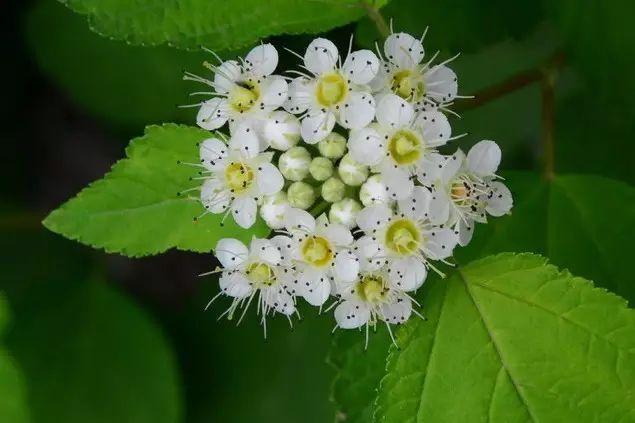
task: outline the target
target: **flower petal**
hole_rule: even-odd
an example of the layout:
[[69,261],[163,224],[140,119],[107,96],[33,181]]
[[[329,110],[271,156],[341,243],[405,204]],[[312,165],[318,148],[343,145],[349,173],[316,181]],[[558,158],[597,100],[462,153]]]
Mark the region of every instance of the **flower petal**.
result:
[[397,129],[409,125],[414,115],[414,109],[409,103],[397,95],[391,93],[383,96],[378,102],[376,114],[377,120],[382,126]]
[[385,257],[385,251],[381,243],[371,236],[366,235],[358,239],[355,243],[355,251],[360,259],[360,269],[363,271],[375,271],[380,269],[387,263]]
[[218,241],[214,250],[215,255],[223,267],[229,269],[235,268],[245,262],[249,255],[248,248],[239,240],[231,238],[223,238]]
[[412,313],[412,303],[409,297],[402,293],[398,293],[394,302],[382,306],[382,317],[385,322],[392,324],[403,324],[409,319]]
[[273,287],[262,291],[263,300],[268,307],[273,309],[277,312],[288,316],[292,315],[295,311],[295,307],[293,297],[282,288],[281,287],[275,288]]
[[276,69],[278,62],[278,53],[275,47],[271,44],[267,43],[268,44],[262,44],[255,47],[249,52],[245,58],[245,61],[247,65],[247,70],[251,71],[254,75],[261,76],[270,75]]
[[200,194],[201,201],[206,210],[214,214],[225,212],[229,206],[231,194],[230,193],[219,179],[208,179],[203,184],[201,188],[201,196]]
[[371,50],[358,50],[348,55],[343,65],[342,70],[347,78],[352,82],[356,84],[367,84],[376,76],[379,68],[379,61],[376,55]]
[[300,121],[293,115],[284,111],[274,111],[269,117],[264,124],[262,130],[262,135],[265,142],[273,148],[278,150],[285,151],[297,144],[300,138]]
[[218,66],[214,76],[214,87],[215,91],[221,94],[226,94],[233,88],[235,83],[241,77],[242,71],[238,62],[234,60],[230,60],[222,63]]
[[446,223],[448,221],[450,214],[451,199],[445,191],[439,189],[437,190],[433,190],[431,199],[429,205],[429,209],[426,216],[432,224],[439,225]]
[[232,215],[236,223],[243,228],[248,229],[255,223],[257,212],[257,204],[254,198],[248,196],[244,197],[235,198],[231,205]]
[[353,242],[353,237],[350,231],[347,227],[342,224],[336,223],[329,223],[321,233],[325,237],[337,246],[350,246]]
[[356,255],[349,251],[341,251],[336,254],[332,270],[332,273],[336,282],[352,282],[357,279],[360,265],[359,264],[359,259]]
[[255,130],[248,124],[241,124],[236,129],[232,135],[229,142],[229,146],[231,150],[239,151],[242,157],[251,158],[256,157],[260,150],[260,142]]
[[227,101],[224,98],[216,97],[204,102],[201,106],[196,116],[197,125],[204,129],[213,130],[221,127],[228,121],[229,106]]
[[358,214],[356,220],[358,225],[365,233],[370,234],[375,229],[379,229],[380,226],[388,222],[393,215],[392,210],[387,206],[383,204],[378,204],[362,209]]
[[344,104],[340,106],[338,122],[344,127],[350,129],[360,129],[368,125],[373,119],[375,115],[375,104],[373,96],[368,93],[352,91],[349,94]]
[[458,90],[458,86],[456,74],[449,68],[443,65],[432,67],[425,75],[427,94],[438,103],[446,103],[455,99]]
[[436,111],[426,111],[419,114],[417,118],[416,124],[421,130],[424,139],[428,145],[434,147],[446,144],[451,136],[451,128],[448,119],[443,113]]
[[226,157],[228,148],[226,144],[217,138],[208,138],[200,143],[199,152],[201,163],[209,170],[215,170],[224,167],[225,162],[224,158]]
[[295,244],[295,243],[290,237],[282,235],[276,235],[270,240],[280,253],[280,257],[281,263],[285,264],[289,264],[291,259],[292,254],[292,250]]
[[312,111],[301,121],[301,131],[302,139],[309,144],[314,144],[325,138],[325,137],[331,133],[335,125],[336,120],[334,114],[329,111],[323,111],[319,110],[317,111]]
[[490,182],[490,188],[492,191],[492,195],[487,201],[486,211],[491,215],[497,217],[508,213],[511,209],[513,205],[513,199],[510,190],[502,183],[498,181]]
[[309,304],[316,306],[322,306],[329,296],[331,291],[331,285],[326,275],[322,272],[311,269],[304,270],[298,274],[298,282],[302,295]]
[[284,109],[290,113],[297,114],[305,112],[310,107],[313,98],[312,89],[315,83],[312,79],[311,81],[303,77],[299,77],[294,79],[288,86],[287,99],[283,105]]
[[495,174],[501,161],[501,151],[499,146],[493,141],[483,140],[474,145],[469,151],[467,155],[467,165],[470,170],[479,176],[489,176]]
[[455,234],[458,232],[457,237],[458,235],[458,241],[461,246],[467,246],[471,240],[473,235],[474,230],[475,222],[468,220],[467,223],[462,220],[464,219],[459,219],[456,227]]
[[404,68],[414,68],[424,58],[424,49],[422,44],[420,41],[409,34],[401,32],[402,33],[394,33],[387,37],[384,44],[384,51],[389,61],[398,66]]
[[389,267],[389,284],[395,289],[407,292],[418,289],[424,282],[427,275],[427,271],[425,266],[419,259],[412,257],[407,257],[405,258],[393,260]]
[[247,298],[252,292],[252,288],[247,278],[240,272],[226,272],[228,271],[222,273],[221,277],[219,279],[219,286],[222,292],[226,295],[235,298]]
[[264,163],[260,163],[256,171],[256,181],[258,188],[259,194],[268,195],[272,195],[278,192],[283,188],[284,180],[282,175],[276,166],[265,161]]
[[288,98],[288,84],[282,77],[276,76],[269,76],[261,83],[260,87],[261,91],[260,96],[260,107],[265,109],[272,110],[282,106]]
[[371,127],[367,127],[365,128],[351,131],[351,132],[348,142],[348,146],[351,157],[357,162],[372,166],[377,164],[385,157],[385,150],[384,141],[381,135],[376,130]]
[[300,230],[304,232],[313,233],[316,227],[316,222],[312,215],[309,213],[307,211],[295,208],[289,208],[286,215],[285,222],[285,226],[287,230],[291,231]]
[[401,200],[411,195],[414,187],[414,182],[405,171],[400,168],[395,169],[393,168],[381,173],[382,182],[386,185],[387,192],[392,200]]
[[400,212],[413,219],[417,220],[426,218],[429,214],[430,203],[432,200],[432,193],[427,188],[419,186],[415,186],[410,196],[409,197],[398,202]]
[[431,259],[438,260],[444,259],[451,256],[454,248],[458,242],[458,238],[453,230],[449,228],[435,228],[430,233],[430,237],[426,246]]
[[453,155],[445,157],[445,161],[442,166],[440,178],[442,182],[446,184],[450,182],[456,175],[463,165],[465,161],[465,155],[461,149],[458,149]]
[[281,254],[277,247],[271,240],[267,239],[256,238],[254,237],[251,242],[249,248],[251,256],[253,261],[259,261],[268,263],[272,265],[276,265],[280,262],[281,258]]
[[367,305],[359,300],[352,299],[341,302],[335,309],[334,314],[338,327],[345,329],[353,329],[358,328],[367,323],[370,318],[370,311]]
[[322,38],[316,38],[308,46],[304,56],[304,63],[306,68],[311,72],[317,75],[334,69],[339,56],[337,47],[329,40]]

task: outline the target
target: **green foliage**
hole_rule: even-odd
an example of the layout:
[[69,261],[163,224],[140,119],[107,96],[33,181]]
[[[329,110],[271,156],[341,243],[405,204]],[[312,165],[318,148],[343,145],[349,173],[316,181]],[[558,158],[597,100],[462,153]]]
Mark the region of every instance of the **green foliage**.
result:
[[[430,26],[430,31],[426,38],[435,49],[469,52],[485,45],[499,41],[511,36],[516,37],[523,35],[536,25],[542,16],[542,8],[539,2],[528,0],[512,2],[497,0],[484,3],[471,0],[431,1],[409,0],[392,0],[382,11],[382,15],[393,20],[393,28],[395,32],[408,32],[415,36],[423,34],[426,28]],[[370,19],[363,19],[357,29],[358,42],[368,47],[381,38]]]
[[[26,395],[23,376],[16,366],[13,359],[3,346],[0,350],[0,421],[4,422],[19,423],[25,423],[29,421],[29,414],[26,402]],[[4,334],[7,323],[9,319],[6,300],[4,296],[0,294],[0,334]]]
[[379,327],[376,333],[370,335],[368,348],[364,350],[365,339],[363,334],[357,331],[351,331],[341,330],[335,335],[327,361],[334,367],[337,372],[332,388],[332,400],[337,408],[337,419],[352,423],[364,423],[372,421],[373,405],[381,378],[384,374],[386,357],[390,343],[390,337],[385,327]]
[[131,256],[140,256],[159,253],[171,248],[201,252],[210,252],[219,238],[231,236],[248,242],[253,235],[264,236],[269,233],[267,226],[259,221],[249,230],[240,229],[229,217],[221,227],[222,215],[207,215],[196,221],[192,219],[205,211],[199,201],[186,195],[177,196],[178,192],[200,185],[201,181],[189,181],[190,176],[196,176],[196,169],[176,162],[198,162],[198,143],[210,136],[210,132],[195,128],[171,124],[160,126],[150,126],[143,137],[132,140],[126,151],[127,158],[119,161],[104,178],[93,183],[46,218],[44,224],[48,229],[97,248],[103,248],[108,252],[116,252]]
[[[294,0],[272,0],[264,2],[260,0],[229,1],[223,0],[190,0],[185,7],[180,3],[169,0],[107,0],[64,0],[65,4],[78,13],[88,15],[90,28],[103,35],[136,44],[153,45],[166,43],[183,48],[197,48],[202,45],[215,50],[235,49],[254,43],[264,37],[281,34],[318,33],[359,19],[365,12],[357,0],[328,0],[316,1]],[[375,1],[378,7],[385,4],[386,0]]]
[[[144,312],[114,290],[103,283],[61,283],[53,287],[42,282],[28,292],[32,301],[21,306],[16,312],[15,322],[7,337],[7,344],[24,372],[29,391],[29,405],[34,422],[112,422],[116,421],[139,422],[179,422],[181,417],[181,401],[178,376],[173,356],[160,331]],[[40,302],[46,294],[46,303]]]
[[546,255],[556,265],[567,268],[579,275],[596,281],[600,285],[624,297],[631,302],[635,302],[635,279],[630,268],[630,243],[635,230],[635,189],[624,183],[597,176],[573,175],[557,176],[550,182],[541,179],[538,175],[522,172],[508,172],[506,178],[516,200],[512,215],[493,220],[487,225],[478,225],[473,242],[464,249],[458,249],[455,253],[459,261],[463,262],[489,254],[506,251],[530,251]]
[[449,279],[426,284],[423,305],[428,321],[411,320],[397,336],[401,350],[392,349],[388,359],[386,376],[381,382],[375,417],[380,422],[420,422],[424,421],[465,422],[490,421],[499,422],[532,421],[629,421],[635,418],[633,391],[635,384],[635,312],[627,308],[624,300],[592,285],[589,281],[562,272],[538,256],[503,254],[478,261],[462,268]]
[[39,67],[76,103],[91,114],[112,123],[130,125],[141,128],[149,122],[193,120],[192,109],[179,109],[175,105],[191,103],[187,91],[194,91],[192,85],[181,81],[182,69],[198,72],[204,60],[210,58],[200,53],[180,51],[167,47],[154,47],[150,48],[136,47],[103,38],[88,29],[84,18],[75,14],[56,1],[39,1],[30,11],[26,24],[27,39]]

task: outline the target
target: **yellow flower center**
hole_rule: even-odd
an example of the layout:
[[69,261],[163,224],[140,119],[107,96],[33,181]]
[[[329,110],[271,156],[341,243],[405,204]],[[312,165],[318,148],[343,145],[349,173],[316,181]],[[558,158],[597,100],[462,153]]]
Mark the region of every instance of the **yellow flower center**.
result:
[[417,251],[421,240],[421,234],[415,223],[409,219],[400,219],[391,223],[386,232],[385,239],[385,243],[387,247],[398,254],[409,255]]
[[381,276],[373,275],[366,275],[361,278],[357,284],[356,289],[357,294],[363,301],[371,303],[377,303],[383,301],[386,291],[386,284],[384,280]]
[[418,73],[413,72],[410,70],[401,70],[394,74],[391,80],[391,90],[402,98],[408,101],[419,101],[425,96],[425,84],[422,76]]
[[323,106],[328,107],[339,103],[345,99],[348,91],[348,85],[345,79],[337,72],[331,72],[323,75],[318,79],[316,90],[316,95],[318,103]]
[[334,252],[328,240],[322,237],[317,236],[313,236],[306,239],[301,246],[301,252],[303,260],[317,267],[323,267],[330,264],[334,256]]
[[240,193],[247,190],[252,184],[254,180],[254,172],[248,165],[237,162],[232,162],[225,168],[225,177],[227,185],[234,193]]
[[395,162],[401,165],[406,165],[414,163],[418,161],[423,153],[421,148],[422,142],[418,135],[411,131],[407,130],[398,130],[390,139],[388,145],[388,149]]
[[229,93],[228,100],[231,107],[236,111],[240,113],[247,111],[256,104],[260,96],[260,91],[258,85],[252,82],[237,82]]
[[272,268],[268,264],[260,262],[254,262],[249,265],[244,273],[248,276],[247,277],[254,285],[259,286],[270,286],[274,284],[276,280],[275,274]]
[[458,182],[453,183],[451,187],[450,193],[453,200],[461,200],[465,199],[468,195],[468,190],[465,185],[462,181],[458,181]]

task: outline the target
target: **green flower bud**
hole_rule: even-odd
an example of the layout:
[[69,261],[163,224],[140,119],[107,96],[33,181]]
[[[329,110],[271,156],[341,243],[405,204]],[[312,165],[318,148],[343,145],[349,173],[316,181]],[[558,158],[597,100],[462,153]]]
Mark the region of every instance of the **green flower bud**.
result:
[[356,225],[356,216],[361,211],[362,207],[360,203],[350,198],[346,198],[331,205],[329,213],[329,221],[333,223],[340,223],[352,229]]
[[340,158],[346,153],[347,149],[347,143],[346,138],[339,134],[332,132],[325,139],[321,140],[318,144],[318,148],[321,155],[327,158],[335,160]]
[[316,199],[316,194],[314,188],[310,185],[306,183],[302,182],[293,182],[289,187],[287,191],[287,197],[289,204],[293,207],[303,209],[305,210],[312,206]]
[[328,159],[324,157],[317,157],[312,160],[309,169],[309,171],[313,178],[319,181],[324,181],[333,175],[333,163]]
[[322,184],[321,191],[321,195],[324,200],[328,202],[336,202],[342,199],[345,193],[346,188],[343,182],[339,178],[335,177],[331,177]]
[[341,160],[339,164],[338,173],[342,181],[346,184],[352,186],[359,186],[368,179],[369,170],[368,166],[358,163],[351,158],[350,154],[346,154]]
[[288,150],[279,157],[278,167],[282,174],[287,180],[296,181],[300,181],[308,175],[311,161],[311,155],[304,147],[293,147]]

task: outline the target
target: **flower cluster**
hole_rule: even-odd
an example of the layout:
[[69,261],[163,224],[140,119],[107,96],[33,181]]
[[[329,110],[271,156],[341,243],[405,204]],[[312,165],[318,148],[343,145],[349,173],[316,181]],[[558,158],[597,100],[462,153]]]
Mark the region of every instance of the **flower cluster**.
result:
[[[221,264],[220,294],[234,299],[225,313],[229,316],[255,302],[266,334],[266,316],[277,312],[292,320],[299,297],[319,308],[330,300],[338,328],[352,329],[373,326],[380,322],[399,325],[418,313],[412,294],[423,284],[430,269],[442,275],[439,263],[448,264],[456,245],[467,246],[477,223],[486,223],[488,216],[502,216],[512,208],[512,195],[496,174],[502,152],[494,141],[480,141],[465,154],[459,149],[447,156],[440,150],[454,139],[447,115],[457,94],[457,76],[445,63],[433,64],[435,56],[425,62],[422,41],[405,33],[392,33],[385,42],[383,51],[349,50],[343,59],[334,43],[321,37],[311,42],[301,58],[300,70],[287,71],[294,77],[274,75],[278,62],[278,51],[270,44],[258,45],[244,58],[205,65],[214,73],[210,79],[188,73],[185,78],[209,85],[212,98],[201,103],[197,118],[198,126],[215,132],[200,144],[200,164],[204,181],[200,189],[200,200],[208,213],[229,215],[241,227],[250,228],[259,217],[278,234],[269,239],[253,239],[248,247],[233,237],[220,240],[214,251]],[[229,136],[216,131],[227,125]]]

